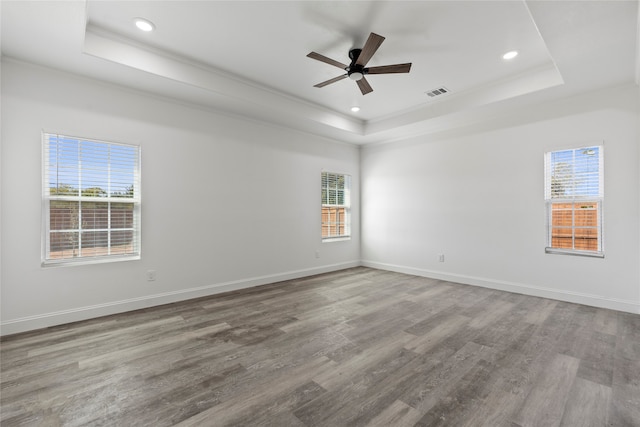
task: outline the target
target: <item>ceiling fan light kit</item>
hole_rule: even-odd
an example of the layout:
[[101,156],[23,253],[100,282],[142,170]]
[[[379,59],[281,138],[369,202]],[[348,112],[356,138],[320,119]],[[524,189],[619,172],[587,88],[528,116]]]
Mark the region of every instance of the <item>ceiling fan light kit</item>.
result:
[[398,64],[373,67],[366,67],[366,65],[375,53],[385,39],[385,38],[372,32],[369,36],[363,48],[361,49],[351,49],[349,52],[350,64],[348,65],[342,63],[315,52],[308,53],[307,57],[341,68],[346,71],[346,74],[331,79],[314,85],[314,87],[320,88],[336,82],[348,77],[350,79],[356,81],[361,92],[364,95],[373,91],[365,76],[369,74],[379,74],[406,73],[410,72],[411,63]]

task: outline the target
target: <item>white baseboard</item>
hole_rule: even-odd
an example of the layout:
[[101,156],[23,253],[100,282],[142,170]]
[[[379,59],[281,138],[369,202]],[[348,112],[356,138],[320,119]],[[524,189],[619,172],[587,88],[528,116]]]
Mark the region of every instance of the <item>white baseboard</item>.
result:
[[104,316],[212,295],[282,281],[295,279],[354,267],[363,266],[441,280],[540,297],[633,313],[640,314],[640,301],[631,301],[541,287],[503,281],[422,269],[405,266],[362,260],[323,266],[214,284],[210,285],[101,304],[9,320],[0,323],[0,335],[8,335]]
[[360,266],[360,261],[348,262],[292,271],[220,283],[199,287],[158,294],[95,305],[82,307],[9,320],[0,323],[0,335],[8,335],[104,316],[176,302],[267,284],[309,276]]
[[422,269],[364,260],[360,263],[363,266],[441,280],[505,291],[533,296],[546,298],[592,306],[637,314],[640,314],[640,301],[624,300],[600,296],[554,289],[503,281]]

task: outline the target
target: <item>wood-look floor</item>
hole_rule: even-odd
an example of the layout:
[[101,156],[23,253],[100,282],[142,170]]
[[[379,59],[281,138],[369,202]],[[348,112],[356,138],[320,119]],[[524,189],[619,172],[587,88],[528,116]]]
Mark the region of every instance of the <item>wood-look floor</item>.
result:
[[1,426],[279,426],[510,426],[640,426],[640,316],[636,315],[365,268],[347,270],[11,336],[1,340]]

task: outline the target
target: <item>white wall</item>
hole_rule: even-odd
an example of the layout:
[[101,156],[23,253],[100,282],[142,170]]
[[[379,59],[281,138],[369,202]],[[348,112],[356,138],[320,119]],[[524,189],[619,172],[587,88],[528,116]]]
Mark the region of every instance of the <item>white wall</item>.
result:
[[[638,88],[615,88],[524,110],[444,134],[362,149],[346,144],[188,106],[95,81],[10,60],[2,60],[2,117],[0,233],[1,330],[6,334],[203,295],[363,264],[387,269],[640,313],[640,115]],[[142,145],[142,260],[71,267],[41,267],[41,130]],[[544,254],[543,152],[605,140],[605,259]],[[353,175],[353,240],[323,244],[320,240],[319,179],[322,168]],[[147,282],[144,273],[151,268],[157,271],[157,281]],[[438,253],[445,253],[445,263],[437,262]]]
[[[407,142],[363,148],[361,159],[362,258],[365,265],[472,284],[640,313],[639,169],[638,100],[637,89],[629,86],[610,89],[512,113],[444,135],[417,137]],[[605,143],[604,259],[545,254],[545,216],[543,183],[543,154],[547,151],[601,142]],[[445,263],[438,262],[436,256],[441,253],[445,255]]]
[[[6,334],[243,287],[359,265],[359,148],[301,133],[181,105],[129,90],[52,70],[3,59],[2,86],[2,115],[1,308],[2,334]],[[142,260],[68,267],[41,267],[41,133],[45,131],[142,145]],[[353,238],[349,241],[320,243],[320,175],[322,168],[353,175]],[[146,281],[145,272],[150,269],[158,271],[155,283]]]
[[[638,108],[636,116],[637,130],[638,161],[638,169],[640,169],[640,108]],[[640,173],[638,173],[638,186],[636,190],[638,197],[638,209],[640,213]],[[639,79],[636,79],[636,87],[637,99],[640,100],[640,74],[638,75]],[[640,251],[639,249],[638,257],[636,261],[637,268],[640,276]],[[638,62],[639,66],[636,72],[640,73],[640,59],[640,55],[637,55],[636,58]],[[639,39],[638,42],[637,47],[640,51],[640,30],[638,34]],[[638,282],[638,293],[640,296],[640,279]],[[638,18],[640,22],[640,7],[638,13]],[[640,245],[640,235],[638,241]],[[637,27],[640,29],[640,26]],[[640,233],[640,226],[639,231]]]

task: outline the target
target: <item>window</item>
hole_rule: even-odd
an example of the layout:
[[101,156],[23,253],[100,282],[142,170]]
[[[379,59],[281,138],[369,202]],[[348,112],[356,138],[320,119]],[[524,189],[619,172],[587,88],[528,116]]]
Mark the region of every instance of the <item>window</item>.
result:
[[322,172],[322,188],[321,192],[322,196],[322,239],[327,240],[350,237],[350,189],[351,177],[347,175],[334,173]]
[[72,137],[62,135],[43,133],[43,264],[57,264],[140,258],[140,147]]
[[575,149],[549,152],[545,154],[545,196],[547,212],[547,253],[564,253],[597,256],[603,257],[602,227],[603,197],[603,146],[594,146]]

